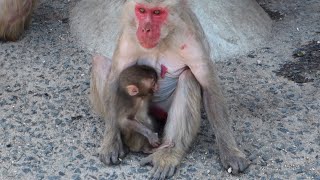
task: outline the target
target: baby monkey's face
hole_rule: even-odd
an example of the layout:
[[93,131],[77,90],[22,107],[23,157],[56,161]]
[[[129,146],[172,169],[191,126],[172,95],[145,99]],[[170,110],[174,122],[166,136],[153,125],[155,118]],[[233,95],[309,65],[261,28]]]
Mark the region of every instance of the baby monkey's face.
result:
[[149,79],[144,79],[142,82],[145,88],[145,90],[146,90],[151,94],[153,94],[159,90],[159,86],[156,80],[157,79],[151,78],[147,78]]

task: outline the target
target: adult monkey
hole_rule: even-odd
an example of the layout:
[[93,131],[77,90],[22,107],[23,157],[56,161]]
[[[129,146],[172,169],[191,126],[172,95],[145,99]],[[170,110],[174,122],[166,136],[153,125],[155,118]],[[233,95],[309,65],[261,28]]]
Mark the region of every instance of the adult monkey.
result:
[[91,89],[91,98],[94,108],[103,115],[106,121],[105,135],[101,146],[100,159],[106,164],[119,163],[118,158],[124,155],[123,146],[117,121],[115,105],[118,76],[123,69],[134,64],[144,64],[155,68],[160,75],[159,84],[160,88],[153,101],[154,105],[168,112],[167,122],[164,131],[164,143],[174,144],[165,148],[160,148],[154,153],[142,160],[142,164],[153,163],[153,175],[155,179],[168,177],[173,175],[175,169],[180,162],[189,147],[199,128],[200,120],[200,106],[202,98],[210,122],[214,129],[219,148],[221,161],[224,168],[231,169],[234,175],[248,168],[249,163],[244,154],[238,149],[230,127],[225,103],[217,81],[214,65],[210,58],[210,49],[201,25],[185,0],[129,0],[124,3],[121,34],[112,61],[100,56],[94,58],[93,63]]

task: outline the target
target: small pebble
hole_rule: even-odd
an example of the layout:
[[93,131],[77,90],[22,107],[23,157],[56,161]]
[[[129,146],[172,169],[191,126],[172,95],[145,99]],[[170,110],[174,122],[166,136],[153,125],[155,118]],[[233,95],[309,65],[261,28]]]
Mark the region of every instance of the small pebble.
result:
[[75,157],[81,160],[82,159],[84,159],[84,155],[80,154]]
[[55,123],[56,125],[60,125],[62,122],[62,120],[60,119],[55,119]]
[[285,128],[279,128],[277,129],[283,133],[289,133],[289,130]]
[[87,168],[91,171],[98,172],[98,168],[96,167],[91,166]]
[[62,178],[59,176],[50,176],[49,175],[48,180],[60,180]]
[[280,159],[275,159],[275,162],[278,163],[282,163],[284,161]]

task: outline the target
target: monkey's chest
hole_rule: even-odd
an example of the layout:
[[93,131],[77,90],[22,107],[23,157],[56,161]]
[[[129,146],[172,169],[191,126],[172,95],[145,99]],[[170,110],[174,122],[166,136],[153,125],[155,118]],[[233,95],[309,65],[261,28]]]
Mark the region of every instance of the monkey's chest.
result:
[[182,58],[174,53],[166,52],[156,57],[147,55],[143,57],[140,57],[138,61],[136,62],[140,65],[145,65],[153,67],[158,73],[159,77],[159,78],[164,79],[167,77],[174,78],[178,78],[183,71],[187,68],[186,64],[181,60]]
[[163,66],[158,69],[157,70],[159,79],[158,77],[159,90],[154,94],[152,101],[156,103],[162,102],[167,100],[170,99],[171,96],[175,90],[179,79],[180,74],[186,69],[184,68],[180,69],[176,71],[173,73],[169,71],[165,65],[161,65]]
[[182,59],[180,55],[175,52],[171,51],[166,51],[156,56],[152,56],[147,54],[139,59],[137,63],[143,65],[151,66],[157,71],[158,77],[158,81],[159,89],[154,95],[152,99],[153,104],[159,105],[161,107],[165,110],[170,106],[172,100],[171,98],[176,88],[178,83],[179,77],[183,71],[184,71],[188,68]]
[[179,60],[179,57],[172,56],[168,55],[170,56],[160,56],[160,57],[156,59],[150,58],[144,58],[138,61],[138,65],[139,64],[147,65],[152,67],[157,71],[158,77],[159,90],[155,93],[152,99],[153,103],[158,105],[166,110],[170,105],[172,100],[171,98],[176,88],[179,78],[183,71],[187,69],[187,66]]

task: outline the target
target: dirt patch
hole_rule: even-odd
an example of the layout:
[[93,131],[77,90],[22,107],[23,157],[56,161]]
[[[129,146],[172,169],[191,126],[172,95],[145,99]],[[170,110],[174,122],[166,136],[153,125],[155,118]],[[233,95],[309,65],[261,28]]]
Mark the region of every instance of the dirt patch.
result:
[[319,77],[320,73],[320,42],[318,41],[311,41],[311,42],[294,51],[293,56],[295,59],[299,59],[292,62],[288,62],[282,65],[281,64],[282,67],[275,73],[279,76],[282,76],[287,78],[288,79],[297,83],[302,83],[313,82],[316,77]]

